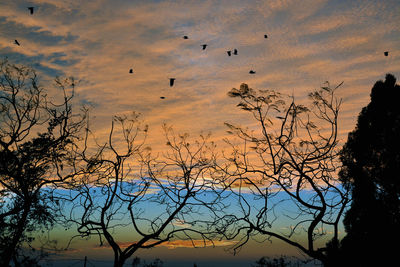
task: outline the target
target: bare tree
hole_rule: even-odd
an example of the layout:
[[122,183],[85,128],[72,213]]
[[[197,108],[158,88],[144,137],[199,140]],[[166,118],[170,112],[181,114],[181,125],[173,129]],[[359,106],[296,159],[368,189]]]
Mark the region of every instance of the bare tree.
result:
[[38,80],[34,70],[28,67],[14,65],[5,60],[0,63],[0,205],[0,266],[8,266],[12,262],[15,267],[24,264],[34,264],[27,256],[27,248],[33,239],[33,232],[37,230],[51,227],[54,222],[54,203],[51,198],[51,187],[70,178],[72,176],[62,174],[63,162],[68,158],[69,150],[76,142],[84,117],[73,114],[70,102],[73,96],[73,85],[71,93],[67,94],[67,86],[73,83],[72,79],[56,79],[56,87],[65,94],[59,104],[52,103],[46,95],[45,90],[38,85]]
[[[278,239],[298,249],[310,257],[326,263],[327,259],[324,244],[317,245],[318,239],[332,232],[329,237],[333,246],[337,245],[341,218],[348,202],[348,192],[341,186],[337,177],[338,160],[337,137],[337,121],[341,101],[334,96],[334,91],[341,85],[331,88],[328,82],[322,89],[309,94],[312,104],[310,108],[296,103],[293,97],[285,96],[273,91],[255,91],[243,83],[238,90],[234,88],[227,94],[240,100],[238,107],[250,113],[255,122],[250,129],[228,123],[229,132],[241,140],[241,146],[231,140],[227,141],[232,145],[233,152],[226,157],[230,163],[220,167],[220,171],[226,175],[226,186],[235,196],[239,210],[221,217],[219,230],[227,239],[240,239],[234,248],[235,253],[252,238],[266,240]],[[284,231],[282,223],[276,228],[274,223],[282,217],[288,222]],[[305,238],[298,237],[302,232]]]
[[[86,173],[70,187],[70,198],[74,206],[69,221],[77,225],[79,234],[73,238],[97,236],[101,245],[107,245],[112,248],[114,255],[114,267],[121,266],[140,249],[151,248],[172,240],[190,240],[194,246],[199,246],[212,244],[212,223],[203,215],[212,214],[222,209],[218,200],[219,196],[214,189],[214,182],[211,178],[215,159],[214,146],[207,136],[201,136],[199,140],[191,142],[187,135],[176,136],[169,127],[164,127],[168,150],[161,156],[154,156],[145,144],[147,129],[140,121],[138,116],[135,112],[132,116],[114,117],[107,141],[93,149],[93,145],[89,145],[90,135],[88,131],[84,149],[80,156],[86,163]],[[126,232],[125,240],[117,239],[117,232]]]

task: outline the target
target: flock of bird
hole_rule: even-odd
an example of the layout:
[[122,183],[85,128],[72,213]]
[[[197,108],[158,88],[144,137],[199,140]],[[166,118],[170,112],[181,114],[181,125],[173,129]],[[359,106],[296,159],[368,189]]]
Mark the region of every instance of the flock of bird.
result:
[[[226,51],[226,52],[229,57],[233,55],[238,55],[238,51],[235,47],[235,49]],[[170,82],[170,87],[172,87],[173,86],[176,79],[177,78],[169,78]],[[207,48],[208,44],[201,44],[202,50],[205,50]],[[257,73],[253,70],[251,70],[250,69],[249,74],[255,74]],[[184,39],[186,40],[190,38],[186,35],[184,35],[183,38]],[[130,68],[129,73],[133,74],[133,69],[131,69]],[[268,37],[268,35],[266,34],[264,34],[264,38],[267,39]],[[163,96],[159,97],[162,99],[165,99],[165,97]]]
[[[238,50],[235,48],[233,51],[231,50],[226,51],[226,52],[229,57],[233,55],[238,55]],[[176,78],[169,78],[169,83],[170,87],[173,87],[175,82]],[[34,13],[35,7],[29,6],[31,7],[27,7],[27,8],[32,16]],[[202,50],[204,50],[206,49],[208,45],[206,44],[201,44]],[[15,39],[13,43],[19,46],[21,45],[18,40]],[[256,71],[250,69],[249,74],[256,74]],[[185,34],[182,38],[186,40],[190,38],[186,35]],[[384,56],[388,56],[389,52],[390,51],[385,51],[384,54]],[[130,75],[134,73],[132,67],[129,71]],[[269,35],[265,34],[264,34],[264,38],[267,39]],[[165,99],[164,95],[159,98],[164,99]]]
[[[226,51],[228,56],[232,56],[232,51],[233,53],[233,55],[238,55],[238,51],[235,47],[235,49]],[[173,86],[176,79],[177,78],[169,78],[170,82],[170,87],[172,87]],[[206,44],[201,44],[202,50],[204,50],[206,49],[208,45]],[[183,40],[184,39],[186,40],[190,38],[187,35],[183,36]],[[249,73],[250,74],[254,74],[257,73],[253,70],[250,70]],[[130,69],[129,73],[133,73],[133,69]],[[264,35],[264,38],[268,38],[268,36],[266,35]],[[163,99],[165,99],[165,97],[160,97]]]
[[[233,55],[238,55],[238,51],[235,47],[235,49],[226,51],[229,57]],[[170,87],[173,87],[175,82],[176,78],[169,78],[169,81]],[[202,50],[205,50],[207,48],[208,44],[201,44]],[[255,74],[257,73],[253,70],[251,70],[250,69],[249,74]],[[188,40],[189,38],[186,34],[185,36],[184,34],[183,39]],[[132,67],[129,71],[130,74],[133,74],[133,70]],[[264,34],[264,38],[268,38],[268,35],[266,34]],[[162,99],[165,99],[165,97],[163,96],[159,97]]]

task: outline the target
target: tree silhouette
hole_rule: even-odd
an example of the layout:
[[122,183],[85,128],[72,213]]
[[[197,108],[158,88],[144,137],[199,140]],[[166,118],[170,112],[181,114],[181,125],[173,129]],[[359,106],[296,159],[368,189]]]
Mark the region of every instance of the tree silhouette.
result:
[[66,86],[70,80],[56,79],[56,84],[65,94],[60,104],[52,104],[46,95],[45,90],[38,85],[37,77],[35,71],[27,67],[14,65],[5,60],[0,63],[0,216],[0,266],[9,266],[12,262],[13,266],[33,266],[34,259],[28,257],[29,244],[34,240],[33,233],[38,230],[45,230],[52,226],[55,221],[54,208],[56,204],[53,200],[51,188],[58,183],[63,182],[71,176],[63,174],[63,162],[68,156],[69,149],[77,139],[76,135],[79,131],[83,120],[82,116],[74,119],[70,103],[73,94],[67,95]]
[[347,234],[341,242],[341,253],[339,257],[333,253],[333,258],[345,259],[345,263],[341,263],[340,266],[389,266],[397,261],[398,247],[396,243],[400,238],[400,107],[399,103],[400,95],[400,86],[396,84],[396,78],[392,75],[387,73],[385,81],[377,81],[371,91],[371,102],[360,112],[355,130],[349,133],[348,139],[341,152],[341,159],[343,167],[340,173],[340,177],[345,186],[351,190],[352,200],[351,206],[345,215],[344,223]]
[[[337,171],[339,164],[337,148],[337,119],[341,102],[333,95],[339,85],[332,89],[328,83],[319,90],[309,94],[313,104],[310,108],[296,103],[294,99],[269,90],[256,91],[243,84],[238,89],[234,88],[227,94],[240,100],[238,107],[250,113],[255,121],[250,130],[227,122],[230,133],[239,138],[239,143],[230,140],[234,151],[227,157],[230,163],[219,170],[225,173],[226,185],[236,197],[238,210],[221,218],[219,231],[227,238],[240,240],[234,247],[235,252],[252,238],[267,240],[278,239],[296,248],[312,258],[327,262],[326,248],[317,243],[319,238],[324,237],[338,241],[339,223],[348,201],[346,189],[339,186]],[[278,229],[274,224],[280,217],[290,222],[284,227],[280,221]],[[293,203],[291,210],[285,203]],[[303,240],[297,236],[303,232]]]
[[256,261],[255,264],[256,265],[252,264],[251,267],[298,267],[300,266],[299,259],[290,259],[289,257],[281,256],[278,258],[263,257]]
[[152,262],[151,262],[148,264],[144,264],[144,266],[142,267],[163,267],[163,261],[161,261],[161,260],[157,258],[158,259],[156,259]]
[[[154,156],[149,148],[144,146],[148,127],[143,125],[135,112],[132,116],[114,117],[107,141],[95,149],[94,142],[90,143],[91,135],[88,131],[83,152],[78,156],[85,163],[83,175],[70,186],[69,196],[64,196],[72,202],[73,208],[67,220],[77,225],[79,234],[73,238],[94,236],[99,238],[100,246],[109,245],[114,253],[114,267],[120,267],[139,250],[152,248],[169,241],[178,240],[188,241],[194,246],[203,246],[213,244],[212,221],[208,221],[206,214],[214,214],[223,208],[218,200],[220,196],[214,189],[215,184],[211,178],[215,159],[214,146],[207,136],[201,136],[199,140],[191,142],[188,135],[174,135],[171,128],[164,127],[168,150],[161,156]],[[122,237],[118,236],[118,232],[130,233]],[[150,266],[161,266],[160,261]]]
[[[163,261],[158,258],[157,258],[153,261],[147,264],[145,260],[143,260],[143,262],[139,257],[135,257],[132,262],[132,267],[141,267],[139,266],[146,267],[163,267]],[[142,262],[142,265],[141,263]]]

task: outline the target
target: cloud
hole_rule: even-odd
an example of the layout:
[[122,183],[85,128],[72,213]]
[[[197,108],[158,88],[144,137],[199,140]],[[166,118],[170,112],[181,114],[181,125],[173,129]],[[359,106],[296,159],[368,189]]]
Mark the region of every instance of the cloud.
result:
[[160,245],[166,247],[170,249],[183,248],[206,247],[219,247],[230,246],[235,244],[238,242],[234,241],[222,240],[223,241],[215,240],[174,240],[176,241],[172,241],[164,243]]
[[[55,258],[71,257],[71,256],[82,252],[84,250],[81,248],[70,248],[66,249],[60,250],[56,250],[55,249],[54,254],[50,257]],[[54,251],[49,250],[48,252],[52,252]]]
[[[229,246],[233,245],[237,243],[237,241],[221,240],[198,240],[192,239],[194,240],[177,240],[169,241],[162,243],[156,247],[165,247],[169,249],[185,248],[189,248],[212,247],[220,247]],[[136,242],[132,242],[126,241],[128,242],[117,242],[121,249],[125,249]],[[107,244],[102,245],[104,246],[95,246],[94,249],[108,249],[111,247]],[[150,244],[153,242],[148,242],[144,245]]]
[[[98,250],[109,249],[112,247],[107,243],[102,244],[104,245],[97,245],[93,246],[92,250],[93,249]],[[135,242],[131,242],[125,241],[127,242],[117,242],[118,246],[119,245],[121,249],[124,249],[128,247],[134,243],[137,243]]]
[[[246,81],[252,88],[271,89],[291,93],[302,97],[326,80],[333,82],[345,81],[346,90],[340,91],[342,98],[352,97],[358,105],[343,105],[343,112],[355,117],[364,103],[374,82],[389,71],[399,76],[400,67],[397,59],[400,55],[394,51],[399,45],[398,35],[400,30],[397,22],[400,16],[395,10],[399,3],[392,1],[369,1],[346,3],[325,0],[317,1],[302,1],[301,5],[292,0],[262,1],[107,1],[86,1],[78,4],[74,1],[38,0],[34,2],[38,12],[31,16],[25,8],[11,1],[1,5],[3,12],[0,18],[0,54],[22,63],[34,65],[50,78],[59,75],[73,76],[82,82],[75,88],[80,102],[93,103],[92,114],[97,117],[93,121],[94,132],[104,132],[108,129],[112,114],[121,114],[133,109],[142,113],[144,118],[150,125],[150,140],[157,149],[163,148],[164,140],[160,129],[163,121],[173,125],[177,132],[203,132],[213,131],[214,138],[220,140],[225,134],[224,121],[235,121],[245,125],[249,123],[248,117],[234,107],[235,101],[226,96],[227,91]],[[239,50],[239,56],[228,57],[225,51],[234,48]],[[175,87],[168,87],[168,77],[176,77]],[[20,37],[23,45],[16,47],[12,41]],[[390,57],[384,59],[381,52],[391,49]],[[204,43],[210,44],[204,52],[199,46]],[[257,75],[248,75],[250,69],[256,70]],[[189,40],[183,40],[182,35],[189,35]],[[131,67],[135,72],[131,75],[127,72]],[[268,34],[269,38],[264,40],[263,34]]]
[[189,228],[192,226],[189,224],[185,223],[185,221],[184,220],[176,219],[173,222],[172,220],[172,225],[179,227],[185,228]]

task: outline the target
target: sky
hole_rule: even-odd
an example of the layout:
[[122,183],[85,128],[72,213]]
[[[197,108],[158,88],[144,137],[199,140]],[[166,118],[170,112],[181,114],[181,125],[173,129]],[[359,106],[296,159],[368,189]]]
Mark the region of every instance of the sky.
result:
[[[160,152],[165,146],[162,130],[163,122],[173,126],[176,132],[187,132],[192,135],[211,132],[213,140],[219,141],[226,137],[224,122],[234,122],[247,126],[253,125],[247,114],[236,108],[237,100],[228,98],[227,93],[233,87],[238,88],[242,82],[255,89],[271,89],[293,96],[300,101],[304,101],[309,91],[320,88],[326,80],[334,85],[343,82],[336,95],[343,100],[339,117],[339,136],[343,143],[348,132],[353,129],[359,112],[369,101],[370,90],[376,81],[384,78],[387,72],[400,78],[400,2],[396,0],[374,1],[364,0],[344,1],[312,0],[297,1],[291,0],[250,1],[228,0],[215,1],[109,0],[38,0],[34,1],[2,0],[0,4],[0,59],[7,57],[10,62],[29,65],[37,70],[41,84],[54,96],[60,93],[51,83],[55,76],[73,77],[78,81],[75,89],[77,106],[84,105],[89,106],[93,133],[100,136],[109,131],[113,115],[123,115],[135,111],[142,114],[142,118],[149,126],[148,144]],[[226,50],[238,49],[238,55],[227,56]],[[170,77],[176,78],[174,86],[169,86]],[[28,6],[35,6],[33,15],[29,14]],[[201,44],[209,45],[203,51]],[[389,51],[389,55],[384,57],[384,51]],[[253,69],[257,74],[248,74]],[[21,46],[13,43],[17,39]]]

